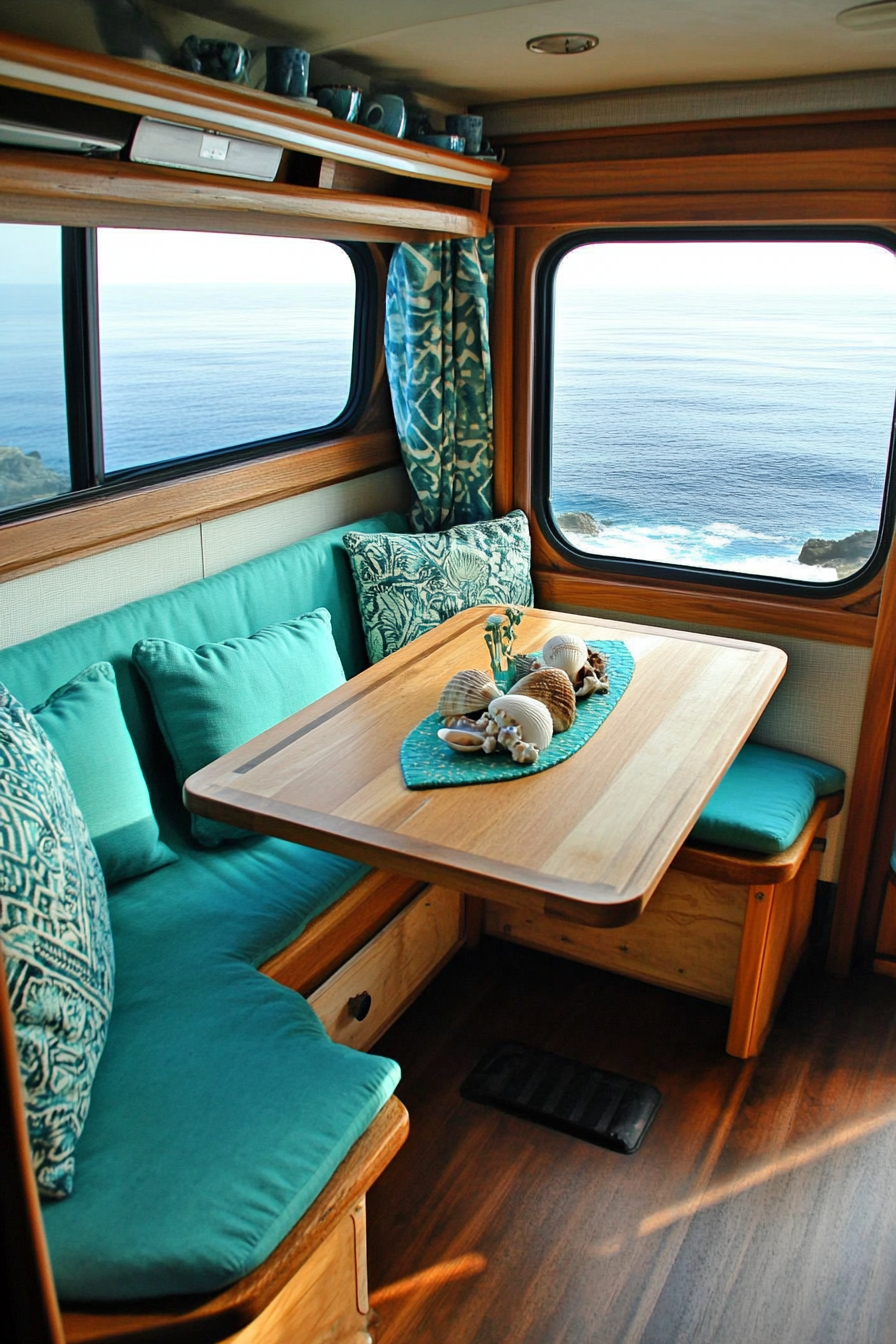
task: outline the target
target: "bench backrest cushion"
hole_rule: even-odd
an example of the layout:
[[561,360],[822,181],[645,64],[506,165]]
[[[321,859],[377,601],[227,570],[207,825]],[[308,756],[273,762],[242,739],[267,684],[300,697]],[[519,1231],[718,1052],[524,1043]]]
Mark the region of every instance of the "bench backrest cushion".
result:
[[[26,707],[45,701],[57,688],[97,661],[109,661],[115,670],[123,712],[153,798],[170,797],[175,785],[171,763],[157,726],[147,691],[132,661],[132,648],[142,638],[155,637],[173,640],[190,647],[247,635],[321,606],[331,613],[335,641],[347,677],[367,666],[364,639],[349,564],[342,542],[343,526],[155,597],[140,600],[0,651],[0,679]],[[353,532],[400,532],[408,528],[404,517],[392,512],[351,524]]]

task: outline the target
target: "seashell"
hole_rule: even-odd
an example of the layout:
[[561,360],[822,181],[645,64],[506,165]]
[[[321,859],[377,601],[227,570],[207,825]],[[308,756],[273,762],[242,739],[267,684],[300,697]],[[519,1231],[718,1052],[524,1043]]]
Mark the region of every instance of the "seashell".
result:
[[520,654],[515,656],[512,661],[512,666],[515,679],[518,681],[541,668],[542,664],[538,658],[532,654]]
[[477,669],[468,669],[456,673],[448,682],[441,693],[438,705],[438,713],[444,719],[473,714],[483,711],[495,696],[501,694],[488,674]]
[[530,674],[515,684],[512,691],[513,695],[523,695],[528,696],[544,704],[550,713],[554,732],[560,733],[570,728],[576,717],[576,695],[569,677],[560,668],[544,668]]
[[553,735],[553,727],[549,711],[541,702],[530,697],[511,693],[492,700],[489,706],[489,712],[501,728],[519,726],[521,739],[543,750],[549,745]]
[[545,666],[558,668],[566,673],[571,681],[575,680],[576,675],[588,660],[589,651],[584,641],[571,634],[561,634],[552,637],[546,642],[542,651],[542,661]]
[[449,728],[442,728],[438,730],[438,737],[457,752],[475,752],[483,750],[486,739],[484,734],[471,732],[463,729]]
[[514,761],[519,764],[533,764],[537,762],[539,755],[538,749],[533,744],[522,741],[515,743],[511,750],[511,755]]

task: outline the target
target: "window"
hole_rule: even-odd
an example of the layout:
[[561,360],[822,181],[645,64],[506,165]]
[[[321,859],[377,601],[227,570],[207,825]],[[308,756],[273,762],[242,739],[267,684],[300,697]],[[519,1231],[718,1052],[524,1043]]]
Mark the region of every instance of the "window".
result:
[[224,454],[244,456],[307,443],[350,425],[367,392],[369,312],[374,286],[370,258],[363,249],[323,241],[146,230],[92,230],[0,224],[0,510],[26,506],[64,494],[120,485],[135,477],[167,477],[196,469]]
[[71,489],[66,410],[61,279],[61,231],[58,227],[0,225],[0,509],[9,509],[53,497]]
[[661,566],[705,578],[785,589],[848,582],[871,561],[883,525],[896,389],[896,254],[876,236],[762,236],[745,233],[711,237],[689,233],[566,240],[542,268],[541,492],[547,528],[580,562],[649,574]]

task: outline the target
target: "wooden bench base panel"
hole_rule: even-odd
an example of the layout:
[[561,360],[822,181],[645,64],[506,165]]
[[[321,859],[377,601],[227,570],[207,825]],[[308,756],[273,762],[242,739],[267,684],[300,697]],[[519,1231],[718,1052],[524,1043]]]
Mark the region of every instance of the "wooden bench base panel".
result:
[[811,842],[824,836],[827,818],[819,809],[801,837],[803,859],[795,875],[786,881],[746,884],[673,868],[667,872],[638,920],[616,929],[601,929],[486,900],[483,932],[732,1007],[726,1049],[734,1057],[749,1058],[761,1052],[776,1011],[805,946],[812,914],[822,850]]
[[351,1212],[345,1216],[271,1304],[244,1330],[230,1337],[228,1344],[322,1344],[373,1344],[368,1328],[370,1314],[367,1293],[366,1242],[366,1203],[363,1197]]

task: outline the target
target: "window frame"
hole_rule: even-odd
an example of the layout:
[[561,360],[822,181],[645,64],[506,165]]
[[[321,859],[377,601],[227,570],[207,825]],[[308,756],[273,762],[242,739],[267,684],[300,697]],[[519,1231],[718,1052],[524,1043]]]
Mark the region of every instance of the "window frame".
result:
[[0,511],[0,527],[110,498],[138,488],[157,486],[217,469],[291,451],[301,452],[350,433],[363,414],[372,392],[376,364],[377,269],[369,247],[363,243],[325,239],[345,252],[352,263],[356,284],[349,394],[341,415],[324,425],[197,454],[106,472],[103,455],[97,251],[97,226],[61,226],[62,275],[61,280],[65,394],[71,489],[50,497]]
[[869,225],[820,226],[704,225],[698,226],[651,226],[591,227],[564,234],[546,247],[535,269],[532,418],[532,509],[548,545],[569,564],[596,577],[620,577],[786,597],[798,600],[839,598],[864,588],[886,563],[896,518],[896,369],[894,365],[894,400],[879,529],[874,550],[866,563],[851,576],[828,583],[779,578],[701,567],[590,554],[574,548],[556,525],[550,500],[551,477],[554,303],[554,278],[563,258],[580,246],[600,242],[727,241],[855,241],[884,245],[896,257],[896,231]]

